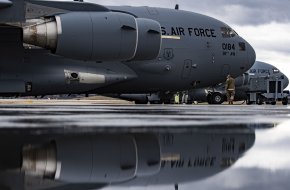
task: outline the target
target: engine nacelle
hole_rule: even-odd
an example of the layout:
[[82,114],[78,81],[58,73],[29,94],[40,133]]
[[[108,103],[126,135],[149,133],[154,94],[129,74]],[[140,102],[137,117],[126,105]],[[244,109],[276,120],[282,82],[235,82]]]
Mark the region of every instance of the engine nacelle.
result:
[[144,135],[139,135],[135,136],[136,144],[137,145],[138,165],[136,172],[136,176],[140,177],[143,176],[150,176],[156,174],[160,171],[161,163],[161,159],[160,146],[159,141],[155,135],[143,134]]
[[138,42],[136,54],[133,60],[151,60],[156,58],[159,54],[161,46],[161,28],[160,24],[156,21],[149,19],[141,18],[137,18],[138,34]]
[[137,19],[131,15],[125,13],[113,12],[69,12],[71,13],[61,14],[34,25],[24,28],[23,33],[23,39],[24,43],[34,45],[52,50],[55,54],[74,59],[91,61],[128,60],[146,60],[155,59],[159,53],[161,45],[161,28],[159,23],[153,20],[140,18]]
[[[137,45],[137,27],[135,18],[129,14],[108,12],[97,13],[95,12],[72,12],[55,16],[55,20],[40,24],[24,29],[24,42],[30,44],[51,49],[55,54],[75,59],[86,60],[127,60],[131,59],[135,56]],[[50,43],[49,38],[54,38],[56,43]],[[45,36],[48,31],[54,34]]]
[[158,138],[154,135],[140,135],[135,137],[130,135],[98,135],[94,136],[60,139],[48,144],[37,146],[28,145],[23,148],[23,161],[22,168],[26,174],[73,183],[110,183],[126,181],[139,176],[153,175],[160,171],[161,164],[160,147]]
[[68,182],[77,182],[81,183],[86,182],[102,182],[107,183],[125,181],[131,179],[135,176],[137,164],[135,140],[130,136],[100,136],[87,138],[56,140],[57,156],[57,160],[58,164],[55,176],[55,179]]

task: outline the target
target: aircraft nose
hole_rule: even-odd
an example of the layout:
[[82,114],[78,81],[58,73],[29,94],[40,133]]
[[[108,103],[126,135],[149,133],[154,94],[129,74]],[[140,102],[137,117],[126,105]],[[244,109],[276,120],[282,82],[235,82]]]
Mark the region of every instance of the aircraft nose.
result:
[[248,50],[248,59],[249,63],[251,66],[255,63],[256,59],[256,54],[254,48],[248,43],[247,42]]

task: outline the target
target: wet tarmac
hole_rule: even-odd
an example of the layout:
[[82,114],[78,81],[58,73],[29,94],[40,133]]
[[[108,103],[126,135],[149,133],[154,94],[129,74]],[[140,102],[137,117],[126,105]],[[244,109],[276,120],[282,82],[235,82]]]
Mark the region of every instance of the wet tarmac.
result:
[[[199,105],[109,105],[98,104],[82,105],[78,104],[50,105],[34,105],[2,104],[0,107],[0,134],[51,135],[64,135],[111,133],[154,133],[166,134],[164,133],[196,134],[205,133],[213,135],[220,134],[232,134],[233,131],[238,134],[250,134],[254,136],[246,152],[230,167],[209,177],[206,177],[199,180],[194,180],[179,184],[179,190],[204,189],[213,189],[217,190],[226,189],[290,189],[290,107],[266,105],[262,106],[216,105],[217,106]],[[174,184],[165,184],[161,186],[150,186],[150,182],[148,187],[138,187],[130,185],[130,189],[170,189],[174,190]],[[39,183],[33,187],[34,182],[28,179],[26,183],[26,189],[41,189],[45,183]],[[127,187],[113,186],[105,187],[105,189],[128,189]],[[218,148],[223,145],[217,145],[217,150]]]
[[78,105],[0,105],[0,128],[4,129],[19,128],[25,128],[26,130],[32,128],[43,128],[56,129],[61,128],[70,129],[71,132],[86,129],[95,130],[117,128],[121,130],[124,128],[141,128],[146,126],[146,129],[153,130],[157,127],[179,127],[217,125],[244,124],[255,126],[255,124],[259,124],[280,123],[290,119],[290,107],[282,106],[241,106],[219,105],[215,106],[201,105],[144,105],[140,106],[132,105]]

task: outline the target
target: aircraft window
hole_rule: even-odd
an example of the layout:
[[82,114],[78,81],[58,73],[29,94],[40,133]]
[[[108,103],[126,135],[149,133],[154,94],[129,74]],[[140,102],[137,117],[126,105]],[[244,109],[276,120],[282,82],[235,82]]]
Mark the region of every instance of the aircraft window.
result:
[[234,30],[229,27],[221,27],[221,29],[222,37],[227,38],[235,37],[237,34]]
[[275,68],[274,70],[273,68],[273,73],[279,73],[280,71],[279,70]]
[[244,42],[239,42],[239,50],[241,51],[245,51],[246,50],[246,46]]
[[285,78],[283,74],[281,77],[281,79],[284,79]]

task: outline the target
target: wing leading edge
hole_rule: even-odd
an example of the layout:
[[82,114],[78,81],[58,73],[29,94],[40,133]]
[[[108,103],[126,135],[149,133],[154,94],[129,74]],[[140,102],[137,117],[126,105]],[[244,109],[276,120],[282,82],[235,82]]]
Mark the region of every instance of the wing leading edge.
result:
[[0,0],[0,9],[3,8],[9,7],[13,5],[13,3],[9,0]]

